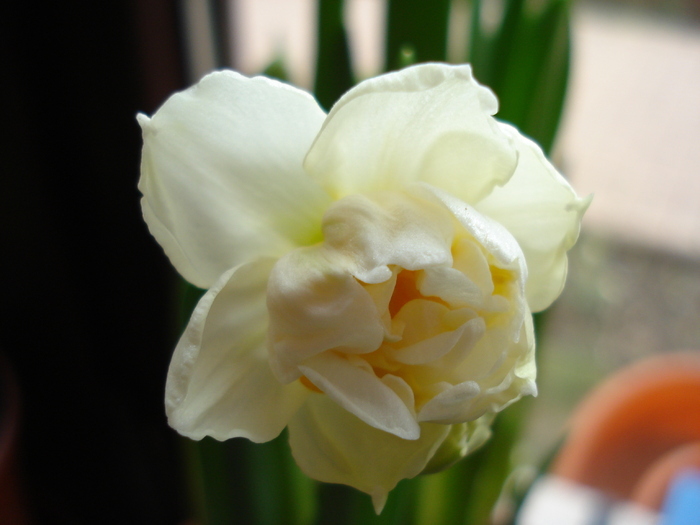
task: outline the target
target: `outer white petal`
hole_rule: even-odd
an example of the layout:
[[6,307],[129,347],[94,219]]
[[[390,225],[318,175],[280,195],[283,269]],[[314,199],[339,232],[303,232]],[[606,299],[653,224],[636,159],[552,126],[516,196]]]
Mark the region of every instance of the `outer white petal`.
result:
[[512,126],[501,123],[502,129],[511,136],[519,152],[518,166],[514,175],[505,186],[497,188],[489,195],[475,205],[476,209],[505,226],[517,240],[523,251],[527,262],[529,278],[526,284],[526,294],[532,311],[539,311],[549,306],[559,295],[564,285],[567,271],[567,250],[573,246],[579,234],[581,218],[592,199],[580,199],[571,187],[545,157],[538,145],[523,136]]
[[280,384],[272,374],[268,361],[265,340],[267,325],[265,298],[267,278],[275,261],[264,259],[240,266],[225,273],[202,298],[193,313],[188,325],[177,346],[171,362],[166,385],[166,410],[170,425],[182,434],[193,439],[200,439],[208,435],[220,440],[236,437],[245,437],[256,442],[264,442],[277,437],[310,392],[298,382],[287,385]]
[[388,493],[401,479],[414,477],[421,472],[449,432],[451,426],[421,423],[421,434],[418,440],[405,440],[368,425],[336,404],[326,396],[313,393],[304,405],[289,423],[290,442],[294,458],[303,471],[311,477],[321,481],[349,485],[371,495],[378,514],[383,507]]
[[209,288],[220,275],[233,266],[260,256],[279,256],[295,246],[312,243],[318,239],[321,216],[330,201],[327,194],[303,172],[302,161],[326,115],[309,94],[281,83],[260,77],[250,79],[231,71],[222,71],[208,75],[192,88],[172,96],[151,119],[139,114],[144,140],[139,188],[143,194],[142,209],[150,230],[164,249],[176,268],[188,280],[201,288]]
[[474,202],[489,193],[495,185],[504,184],[513,173],[516,163],[516,153],[508,137],[491,117],[497,110],[497,100],[491,91],[475,82],[469,66],[450,66],[443,64],[422,64],[362,82],[341,98],[332,109],[305,161],[306,170],[321,183],[333,197],[338,198],[354,193],[386,189],[396,189],[409,182],[424,181],[441,188],[468,202]]

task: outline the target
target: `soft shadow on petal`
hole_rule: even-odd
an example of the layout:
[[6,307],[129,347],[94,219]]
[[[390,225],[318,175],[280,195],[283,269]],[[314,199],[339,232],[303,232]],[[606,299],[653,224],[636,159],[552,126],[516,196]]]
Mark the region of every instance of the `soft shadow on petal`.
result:
[[268,363],[266,346],[267,314],[265,304],[265,296],[268,276],[274,263],[272,259],[261,259],[226,272],[202,298],[193,313],[188,325],[177,346],[171,362],[166,385],[166,410],[170,425],[182,434],[193,439],[200,439],[208,435],[220,440],[236,437],[245,437],[256,442],[269,441],[279,434],[310,392],[298,382],[284,386],[275,379]]
[[524,137],[512,126],[501,123],[502,129],[511,136],[519,152],[518,167],[513,177],[505,186],[497,188],[487,197],[476,204],[475,208],[505,226],[517,240],[523,251],[527,262],[529,279],[526,284],[526,295],[532,311],[539,311],[549,306],[559,295],[564,285],[567,271],[567,250],[573,246],[578,237],[582,216],[590,202],[590,198],[581,199],[545,157],[540,148],[532,141]]
[[259,256],[279,256],[295,246],[316,242],[320,235],[319,227],[323,212],[330,202],[328,195],[303,170],[302,161],[326,116],[311,96],[303,91],[263,77],[248,78],[230,70],[209,74],[192,88],[174,95],[150,118],[139,114],[144,140],[139,188],[143,194],[142,205],[144,216],[151,232],[162,246],[176,268],[189,282],[208,289],[222,273],[236,265]]
[[379,513],[383,507],[388,493],[401,479],[414,477],[420,473],[449,432],[451,426],[421,423],[421,437],[416,440],[405,440],[368,425],[336,404],[327,396],[320,394],[311,394],[304,405],[289,423],[290,443],[295,460],[302,470],[311,477],[320,481],[350,485],[372,496],[375,510]]
[[508,138],[491,116],[497,111],[497,101],[492,92],[474,81],[469,66],[451,66],[443,64],[422,64],[362,82],[343,96],[333,108],[305,161],[305,167],[335,199],[354,193],[397,188],[412,181],[424,181],[441,188],[468,202],[474,202],[489,193],[494,186],[504,184],[515,170],[517,155]]

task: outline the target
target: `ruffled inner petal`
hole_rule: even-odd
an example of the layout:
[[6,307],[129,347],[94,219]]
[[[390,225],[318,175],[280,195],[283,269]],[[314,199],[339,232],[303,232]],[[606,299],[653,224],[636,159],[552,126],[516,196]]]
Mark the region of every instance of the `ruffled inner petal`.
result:
[[420,365],[429,363],[435,361],[448,353],[453,349],[464,333],[464,328],[463,326],[455,330],[441,333],[434,336],[419,341],[413,344],[396,349],[387,349],[386,352],[391,358],[402,364],[415,365]]
[[279,260],[272,272],[268,286],[267,303],[270,316],[269,344],[272,369],[281,382],[291,382],[302,375],[298,367],[308,359],[327,350],[335,349],[350,353],[367,353],[376,350],[384,339],[385,327],[372,299],[359,282],[340,266],[331,264],[322,248],[313,247],[296,250]]
[[[534,340],[531,320],[523,323],[522,332],[517,343],[504,344],[502,329],[488,332],[469,356],[455,369],[454,384],[444,384],[440,391],[418,411],[418,421],[430,421],[448,424],[473,420],[488,412],[497,412],[526,395],[536,395],[534,356]],[[457,378],[464,377],[468,371],[472,379],[459,383]]]
[[481,390],[477,382],[473,381],[465,381],[449,388],[437,395],[424,405],[418,416],[420,421],[430,421],[448,424],[452,422],[460,423],[467,420],[462,419],[464,408],[472,399],[478,396]]
[[452,257],[450,248],[454,234],[453,219],[444,207],[423,199],[399,191],[374,193],[369,195],[352,195],[334,203],[325,214],[323,222],[324,248],[330,253],[358,279],[364,283],[373,284],[388,281],[392,276],[391,266],[397,266],[411,271],[434,266],[452,266]]
[[[417,286],[422,295],[428,297],[433,296],[438,297],[455,308],[468,307],[480,309],[484,303],[485,295],[482,291],[481,287],[470,278],[472,273],[469,267],[465,273],[455,268],[445,267],[426,268],[418,280]],[[474,272],[478,280],[483,277],[478,272]]]
[[299,367],[302,372],[309,380],[338,404],[371,426],[390,433],[404,439],[415,440],[420,436],[420,430],[412,413],[413,407],[407,407],[403,399],[394,390],[379,379],[361,358],[351,359],[332,352],[326,352],[308,360]]
[[527,267],[522,250],[514,236],[501,224],[488,216],[481,213],[473,207],[441,189],[425,184],[416,184],[411,187],[411,192],[423,198],[437,202],[445,206],[464,229],[492,258],[489,265],[518,272],[518,281],[523,283],[528,279]]

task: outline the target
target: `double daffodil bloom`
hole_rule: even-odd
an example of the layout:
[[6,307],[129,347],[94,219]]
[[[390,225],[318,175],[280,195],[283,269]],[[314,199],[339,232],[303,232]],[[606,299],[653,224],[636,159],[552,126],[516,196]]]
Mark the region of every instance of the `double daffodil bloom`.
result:
[[486,422],[497,412],[523,396],[536,394],[532,312],[544,309],[560,294],[567,271],[566,252],[575,242],[586,205],[544,157],[539,147],[508,125],[494,120],[498,104],[492,92],[476,83],[468,66],[424,64],[362,82],[343,96],[327,115],[306,92],[264,77],[248,78],[231,71],[213,72],[190,89],[172,96],[151,118],[139,114],[144,140],[141,182],[143,214],[150,230],[182,277],[207,291],[196,307],[172,358],[166,386],[166,410],[172,427],[192,439],[245,437],[258,443],[273,439],[287,426],[293,455],[307,475],[322,481],[348,484],[371,495],[378,512],[397,481],[437,467],[450,454],[440,447],[459,435],[460,455],[484,440]]

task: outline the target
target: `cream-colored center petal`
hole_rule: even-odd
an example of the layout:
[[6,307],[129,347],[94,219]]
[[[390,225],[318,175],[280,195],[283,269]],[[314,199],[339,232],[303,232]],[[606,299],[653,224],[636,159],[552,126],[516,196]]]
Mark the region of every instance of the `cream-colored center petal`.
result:
[[[512,253],[513,239],[501,228],[488,228],[489,222],[477,217],[474,229],[440,203],[406,192],[380,192],[347,197],[335,203],[324,217],[324,242],[314,247],[296,250],[276,263],[268,287],[268,307],[270,314],[270,357],[272,369],[283,383],[298,380],[311,391],[325,394],[370,425],[410,440],[418,437],[417,421],[432,421],[448,424],[476,419],[488,411],[498,410],[532,389],[533,377],[518,378],[517,373],[532,356],[532,338],[524,327],[529,314],[524,296],[525,269],[520,258],[505,260],[498,253]],[[462,216],[475,217],[471,208]],[[478,235],[486,235],[488,243],[482,242]]]

